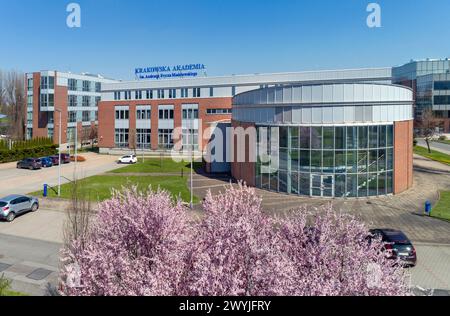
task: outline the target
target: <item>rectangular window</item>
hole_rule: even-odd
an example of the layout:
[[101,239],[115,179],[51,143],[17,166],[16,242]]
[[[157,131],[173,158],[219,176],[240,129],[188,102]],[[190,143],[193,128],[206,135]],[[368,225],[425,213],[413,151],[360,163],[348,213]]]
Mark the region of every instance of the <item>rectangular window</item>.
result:
[[114,99],[117,100],[121,100],[121,92],[120,91],[116,91],[115,93],[114,91]]
[[85,92],[90,92],[91,90],[91,82],[86,80],[83,80],[82,85],[82,91]]
[[95,106],[98,107],[99,105],[100,100],[101,102],[101,97],[95,97]]
[[181,98],[188,98],[188,89],[186,88],[182,88],[181,91]]
[[138,109],[136,112],[136,119],[139,120],[151,120],[151,110],[149,109]]
[[187,120],[188,119],[198,119],[198,109],[183,109],[182,111],[182,115],[183,119]]
[[225,115],[232,114],[232,109],[222,108],[220,109],[207,109],[207,110],[206,114],[211,115]]
[[210,87],[210,91],[209,95],[210,97],[214,97],[214,88],[212,87]]
[[69,95],[68,98],[69,107],[77,107],[77,96],[73,95]]
[[153,99],[153,90],[147,90],[146,93],[146,99]]
[[101,84],[100,82],[96,82],[95,85],[95,92],[100,93],[101,91]]
[[90,101],[90,97],[88,96],[82,96],[82,106],[85,107],[89,107],[91,106]]
[[33,91],[33,80],[34,79],[31,78],[27,79],[27,91]]
[[172,99],[176,98],[176,89],[169,89],[169,98]]
[[135,93],[135,99],[137,100],[141,100],[142,98],[142,91],[140,90],[136,90]]
[[137,129],[136,132],[137,144],[137,148],[142,149],[150,149],[151,147],[151,130],[149,129]]
[[173,146],[173,138],[172,140],[173,134],[173,130],[171,129],[159,129],[158,132],[158,144],[159,148],[166,149],[171,149]]
[[159,119],[166,120],[174,119],[174,110],[172,109],[160,109],[159,112]]
[[116,110],[116,120],[128,120],[129,118],[129,110]]
[[201,89],[199,88],[193,88],[193,97],[196,98],[200,98],[201,96]]
[[69,111],[68,114],[68,119],[69,123],[73,123],[77,122],[77,112],[75,111]]
[[164,99],[165,97],[165,90],[163,89],[158,89],[158,99]]
[[198,130],[194,129],[183,129],[182,134],[182,140],[183,148],[187,149],[188,150],[198,150]]
[[82,114],[82,121],[85,122],[90,122],[90,111],[83,111]]
[[446,95],[444,96],[434,96],[434,104],[437,105],[450,105],[450,96]]
[[131,100],[131,91],[124,91],[125,96],[125,100]]
[[434,90],[450,90],[450,81],[436,81],[434,84]]
[[75,79],[68,79],[68,90],[71,91],[77,91],[77,80]]
[[128,148],[129,146],[129,129],[115,129],[115,146],[118,148]]

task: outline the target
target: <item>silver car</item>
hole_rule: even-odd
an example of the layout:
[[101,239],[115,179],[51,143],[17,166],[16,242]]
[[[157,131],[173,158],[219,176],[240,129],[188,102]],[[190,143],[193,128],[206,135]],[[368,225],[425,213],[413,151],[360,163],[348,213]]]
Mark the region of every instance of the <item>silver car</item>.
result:
[[9,222],[12,222],[17,216],[30,211],[34,212],[39,209],[39,202],[37,198],[19,195],[11,195],[0,199],[0,219],[4,219]]

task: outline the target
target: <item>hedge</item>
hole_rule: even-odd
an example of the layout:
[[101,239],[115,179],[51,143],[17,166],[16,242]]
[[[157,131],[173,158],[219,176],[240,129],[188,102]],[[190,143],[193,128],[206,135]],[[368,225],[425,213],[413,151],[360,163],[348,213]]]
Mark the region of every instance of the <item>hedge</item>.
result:
[[58,145],[47,145],[36,147],[26,148],[22,149],[4,150],[0,150],[0,163],[12,162],[22,160],[26,158],[37,158],[55,155],[57,152]]

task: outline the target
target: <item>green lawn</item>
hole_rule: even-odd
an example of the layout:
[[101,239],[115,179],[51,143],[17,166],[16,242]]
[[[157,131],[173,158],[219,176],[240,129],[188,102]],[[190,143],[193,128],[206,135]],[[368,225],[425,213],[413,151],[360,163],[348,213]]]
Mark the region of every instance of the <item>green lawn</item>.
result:
[[[161,160],[159,158],[145,159],[143,164],[142,159],[138,158],[138,163],[133,165],[129,165],[125,167],[112,171],[112,173],[118,173],[116,174],[125,173],[181,173],[181,169],[185,173],[190,171],[190,162],[176,162],[169,158],[165,158]],[[194,162],[194,170],[201,167],[201,162]]]
[[448,220],[450,221],[450,191],[440,192],[440,199],[436,206],[432,209],[431,216],[434,217],[443,219]]
[[[144,191],[151,185],[153,190],[157,190],[159,187],[166,190],[172,194],[175,198],[181,195],[182,200],[186,202],[190,202],[190,192],[187,183],[187,177],[169,176],[159,176],[155,177],[149,176],[110,176],[103,175],[99,176],[94,176],[79,181],[78,184],[80,188],[80,194],[88,200],[95,201],[103,201],[109,199],[111,196],[111,190],[112,188],[120,190],[123,186],[128,187],[136,184],[139,190]],[[66,199],[71,199],[72,184],[65,184],[61,186],[61,198]],[[58,196],[53,190],[49,190],[49,197],[54,198]],[[35,196],[42,196],[43,192],[41,191],[31,193],[29,194]],[[199,199],[194,196],[194,203],[198,203]]]
[[7,290],[5,290],[0,296],[7,297],[13,297],[24,296],[28,296],[28,295],[23,293]]
[[445,154],[437,151],[432,150],[432,151],[431,155],[426,148],[419,146],[415,146],[414,149],[414,153],[419,155],[445,164],[450,165],[450,155]]
[[435,142],[442,143],[450,145],[450,140],[439,140]]

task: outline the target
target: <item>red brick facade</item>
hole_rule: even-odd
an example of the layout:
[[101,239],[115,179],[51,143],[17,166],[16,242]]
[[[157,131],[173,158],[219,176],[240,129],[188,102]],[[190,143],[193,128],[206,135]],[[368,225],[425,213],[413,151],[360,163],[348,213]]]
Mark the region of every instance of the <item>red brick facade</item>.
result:
[[394,194],[398,194],[412,187],[413,183],[413,129],[414,121],[405,121],[403,122],[396,122],[394,126],[395,127],[394,132],[395,136],[394,143]]
[[[99,127],[98,131],[99,143],[99,148],[115,148],[115,141],[114,137],[115,131],[115,106],[129,106],[129,130],[135,130],[136,126],[136,106],[141,105],[151,106],[151,146],[152,150],[158,150],[158,128],[159,114],[158,107],[164,105],[174,105],[174,128],[181,127],[182,123],[182,104],[198,104],[199,114],[199,118],[202,123],[202,130],[198,132],[202,134],[210,125],[210,123],[221,121],[231,121],[231,114],[221,115],[212,115],[206,113],[208,109],[232,109],[232,98],[190,98],[188,99],[175,99],[135,100],[109,101],[101,101],[99,105],[98,114]],[[199,133],[199,148],[204,149],[209,140],[207,136],[201,138]]]
[[[238,145],[238,141],[237,136],[233,136],[232,141],[232,147],[236,149],[233,152],[231,167],[231,172],[234,179],[244,181],[247,185],[252,186],[256,186],[255,179],[255,173],[256,167],[255,162],[251,162],[251,159],[250,154],[250,146],[256,146],[256,144],[251,144],[249,137],[246,137],[245,142],[245,157],[244,162],[238,162],[238,151],[242,149]],[[255,129],[255,124],[249,123],[245,123],[234,121],[232,121],[232,127],[233,129],[241,127],[245,130],[249,128]]]

